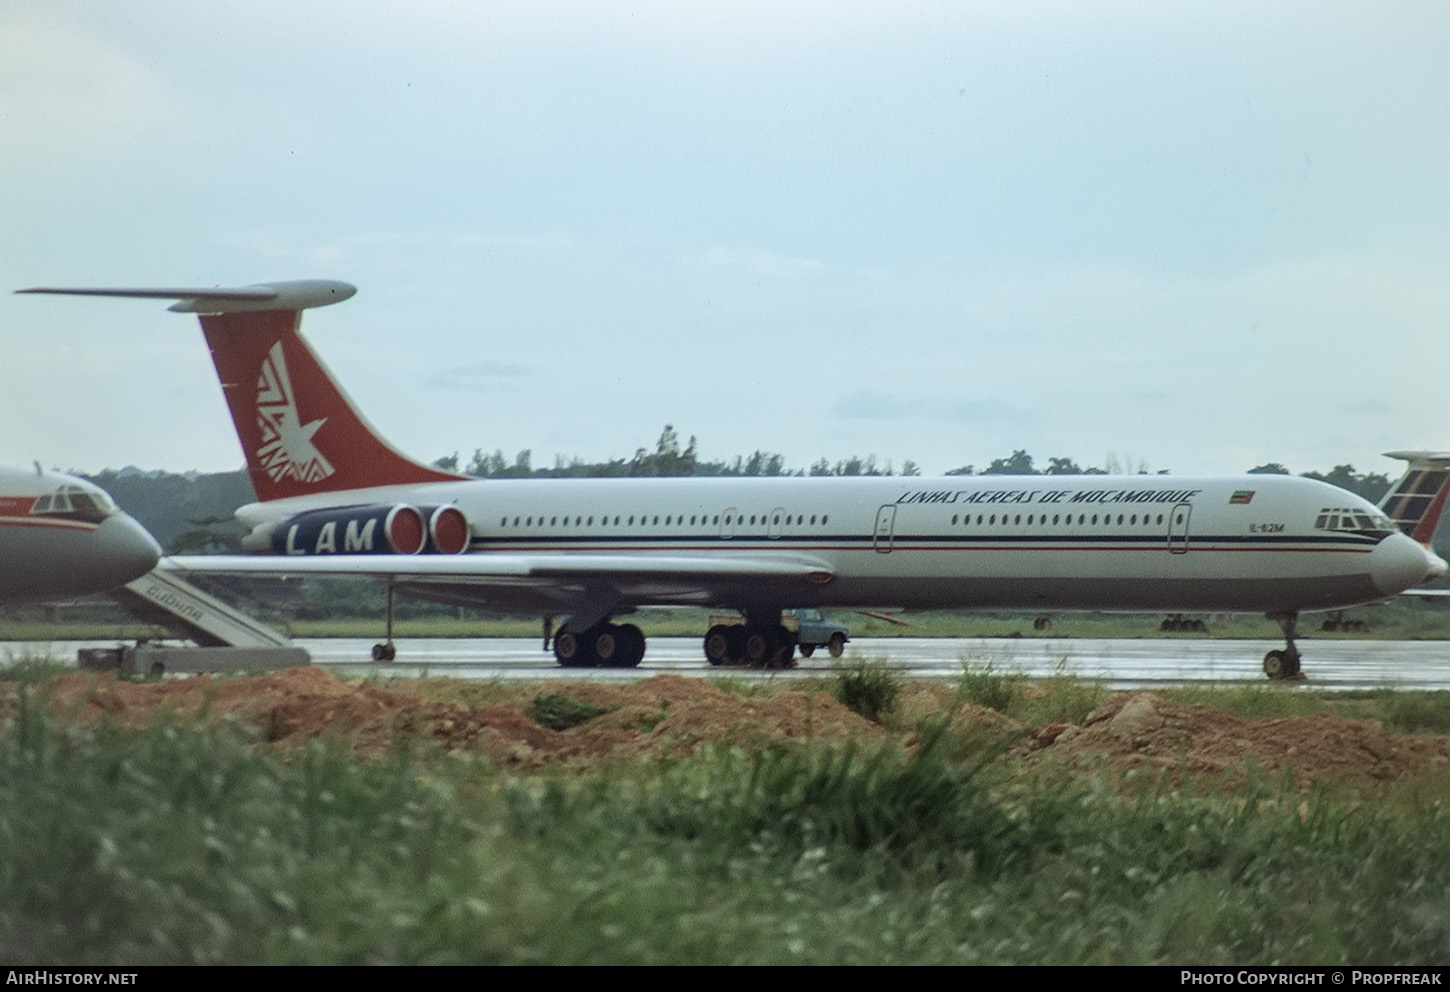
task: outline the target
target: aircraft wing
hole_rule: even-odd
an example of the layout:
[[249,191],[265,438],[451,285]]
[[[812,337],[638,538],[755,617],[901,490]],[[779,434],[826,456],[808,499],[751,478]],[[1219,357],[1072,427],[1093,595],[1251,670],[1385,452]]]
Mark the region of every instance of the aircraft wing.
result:
[[541,554],[487,553],[449,555],[223,556],[176,556],[162,559],[157,568],[185,576],[214,575],[357,577],[387,581],[390,585],[447,602],[470,603],[485,607],[538,609],[546,613],[567,612],[582,630],[606,619],[623,605],[722,605],[764,595],[768,600],[805,601],[809,588],[831,582],[836,576],[825,563],[803,557],[737,554],[693,555],[566,553]]
[[174,556],[162,559],[159,568],[183,573],[222,575],[362,577],[401,583],[440,583],[516,587],[522,583],[603,581],[622,586],[644,583],[703,590],[722,583],[760,582],[775,585],[817,585],[830,582],[835,576],[824,563],[806,558],[729,555],[694,555],[530,554],[490,553],[457,555],[222,556]]

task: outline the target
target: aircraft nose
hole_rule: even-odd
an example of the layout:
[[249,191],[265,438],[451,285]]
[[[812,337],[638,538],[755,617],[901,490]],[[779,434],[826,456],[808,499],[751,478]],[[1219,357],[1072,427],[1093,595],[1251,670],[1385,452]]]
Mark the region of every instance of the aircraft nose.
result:
[[1447,563],[1404,534],[1396,533],[1387,536],[1378,543],[1370,555],[1370,573],[1375,586],[1386,595],[1393,595],[1431,579],[1446,575]]
[[1450,571],[1450,564],[1430,549],[1425,550],[1429,570],[1426,577],[1426,581],[1442,578]]
[[160,546],[145,529],[127,514],[117,512],[101,522],[95,533],[96,553],[92,570],[98,580],[104,580],[104,588],[113,588],[131,581],[145,574],[155,567],[162,553]]

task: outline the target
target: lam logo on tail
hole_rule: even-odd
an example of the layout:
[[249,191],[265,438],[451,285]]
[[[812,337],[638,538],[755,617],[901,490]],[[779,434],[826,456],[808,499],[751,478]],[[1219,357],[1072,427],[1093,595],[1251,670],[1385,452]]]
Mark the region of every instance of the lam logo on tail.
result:
[[289,479],[304,483],[316,483],[334,474],[334,468],[314,444],[313,437],[328,418],[321,418],[302,425],[287,368],[281,340],[274,343],[262,365],[258,381],[257,406],[257,422],[263,444],[256,450],[256,459],[273,482]]

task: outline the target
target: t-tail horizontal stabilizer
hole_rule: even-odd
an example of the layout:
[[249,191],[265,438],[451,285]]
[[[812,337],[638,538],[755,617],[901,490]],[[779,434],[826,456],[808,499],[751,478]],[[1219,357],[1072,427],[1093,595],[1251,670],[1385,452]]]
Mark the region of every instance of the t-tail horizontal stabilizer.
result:
[[349,283],[329,280],[297,280],[228,288],[35,288],[18,291],[28,293],[177,300],[170,311],[198,314],[248,466],[249,474],[258,497],[262,501],[377,487],[460,480],[465,477],[437,471],[398,452],[366,421],[298,331],[301,310],[345,301],[357,292]]
[[169,309],[174,312],[206,314],[279,310],[298,311],[342,302],[354,296],[357,288],[346,282],[330,280],[293,280],[239,287],[183,288],[51,288],[41,287],[18,290],[19,294],[41,294],[177,300]]

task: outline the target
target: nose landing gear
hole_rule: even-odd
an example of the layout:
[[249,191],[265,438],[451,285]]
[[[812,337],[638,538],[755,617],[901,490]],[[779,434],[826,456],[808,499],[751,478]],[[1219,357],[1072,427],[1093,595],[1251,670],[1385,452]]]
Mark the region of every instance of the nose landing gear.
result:
[[1267,653],[1263,662],[1263,669],[1266,676],[1276,680],[1301,680],[1305,677],[1302,672],[1301,656],[1295,644],[1298,614],[1296,610],[1283,613],[1271,613],[1266,615],[1280,624],[1286,640],[1286,648],[1272,650]]

